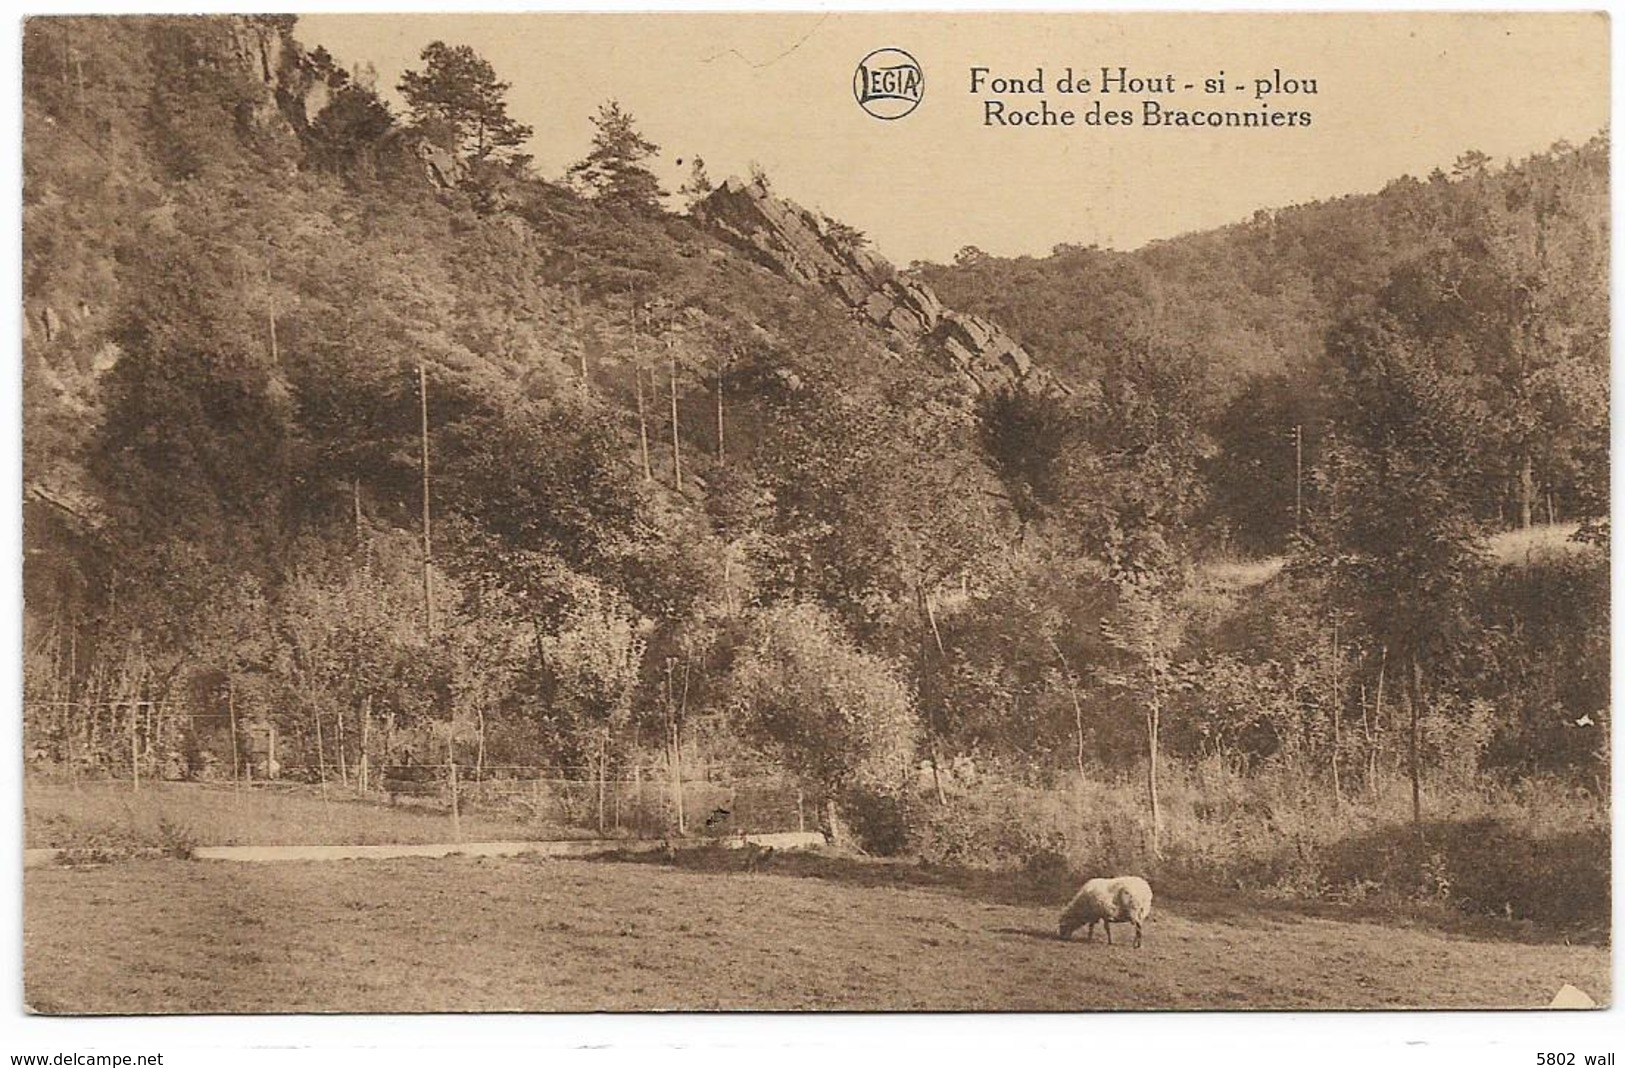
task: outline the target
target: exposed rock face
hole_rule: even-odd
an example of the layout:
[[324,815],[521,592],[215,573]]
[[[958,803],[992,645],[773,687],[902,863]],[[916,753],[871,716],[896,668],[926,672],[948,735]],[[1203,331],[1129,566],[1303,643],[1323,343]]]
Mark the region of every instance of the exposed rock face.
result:
[[885,331],[894,349],[920,349],[965,374],[980,392],[1009,388],[1070,393],[1070,389],[1045,368],[1038,366],[1024,349],[996,325],[984,319],[946,309],[928,285],[900,278],[892,264],[844,235],[841,227],[773,194],[760,183],[731,178],[694,208],[696,216],[734,240],[770,269],[794,282],[827,288],[866,319]]
[[[293,133],[303,137],[330,101],[339,82],[330,80],[334,68],[320,64],[292,35],[295,21],[290,16],[234,15],[225,17],[234,58],[239,66],[265,85],[268,94],[252,106],[246,122],[262,130],[280,123]],[[407,130],[397,129],[385,135],[384,150],[395,153],[402,164],[414,157],[426,181],[441,191],[457,188],[467,176],[468,166],[457,154]]]
[[417,156],[423,163],[425,175],[432,184],[441,189],[455,188],[467,176],[467,168],[463,160],[453,153],[427,140],[419,140],[416,145]]

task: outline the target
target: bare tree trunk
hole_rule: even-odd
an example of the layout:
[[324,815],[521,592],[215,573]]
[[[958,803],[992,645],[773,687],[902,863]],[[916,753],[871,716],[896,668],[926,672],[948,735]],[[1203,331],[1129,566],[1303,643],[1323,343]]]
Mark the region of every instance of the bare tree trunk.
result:
[[1340,773],[1341,731],[1341,705],[1339,685],[1338,630],[1335,621],[1332,628],[1331,647],[1332,662],[1331,667],[1331,684],[1332,740],[1331,769],[1335,808],[1340,811],[1343,802]]
[[1075,678],[1055,638],[1051,635],[1048,640],[1062,669],[1073,707],[1075,723],[1075,757],[1076,767],[1081,779],[1085,773],[1084,753],[1085,749],[1082,710]]
[[673,680],[673,659],[668,656],[666,660],[665,701],[667,722],[666,727],[673,806],[679,836],[686,833],[686,821],[683,792],[681,754],[681,729],[676,707]]
[[650,457],[646,410],[644,394],[642,388],[643,377],[641,368],[634,366],[641,458],[644,478],[645,482],[653,481],[652,467]]
[[677,367],[675,359],[675,351],[668,340],[671,423],[672,457],[674,488],[680,491],[682,486],[678,413],[677,382]]
[[734,604],[731,571],[732,554],[734,542],[729,542],[723,548],[723,573],[722,578],[725,614],[729,618],[736,616],[736,609]]
[[455,760],[452,740],[448,734],[447,747],[447,763],[450,794],[450,812],[451,816],[453,841],[462,841],[462,836],[460,820],[459,770]]
[[583,329],[583,315],[579,285],[572,286],[573,317],[572,326],[578,355],[579,377],[579,391],[584,397],[587,392],[588,382],[585,339]]
[[683,742],[680,722],[673,722],[673,776],[676,799],[676,813],[679,835],[686,835],[686,811],[683,780],[682,746]]
[[600,734],[597,764],[597,824],[599,835],[603,836],[606,830],[606,796],[608,727],[604,727]]
[[725,460],[725,437],[724,414],[723,378],[726,368],[725,357],[719,352],[716,385],[716,452],[719,463]]
[[163,725],[163,708],[161,704],[155,703],[149,707],[149,721],[148,750],[154,757],[159,766],[157,773],[161,778],[162,757]]
[[634,720],[634,737],[632,751],[634,757],[632,770],[634,834],[641,836],[646,832],[641,775],[641,750],[636,723]]
[[129,738],[132,779],[132,792],[139,792],[140,786],[138,727],[138,720],[139,700],[132,700],[130,705],[129,724]]
[[1157,699],[1153,698],[1146,715],[1148,739],[1148,797],[1151,814],[1151,833],[1153,854],[1158,858],[1162,857],[1161,838],[1162,825],[1158,784],[1158,760],[1160,721],[1160,708]]
[[313,702],[312,707],[317,745],[318,769],[321,793],[324,802],[328,801],[327,786],[325,775],[325,753],[319,708]]
[[266,264],[267,306],[267,314],[269,329],[269,339],[272,368],[279,367],[279,353],[276,329],[276,311],[271,291],[272,279],[269,259]]
[[1535,491],[1532,454],[1526,451],[1522,458],[1519,475],[1520,527],[1526,530],[1532,526]]
[[[1160,741],[1161,696],[1157,676],[1157,666],[1160,656],[1155,628],[1150,631],[1148,654],[1145,659],[1148,687],[1147,733],[1148,737],[1148,797],[1151,813],[1153,855],[1160,859],[1162,855],[1162,820],[1160,806],[1158,775],[1158,764]],[[1160,612],[1156,618],[1160,620]]]
[[344,723],[344,705],[340,702],[335,712],[337,753],[342,785],[347,790],[349,786],[349,772],[346,751],[346,745]]
[[1359,697],[1363,738],[1365,743],[1365,758],[1364,779],[1367,792],[1370,793],[1372,782],[1372,771],[1374,763],[1373,752],[1374,744],[1371,719],[1366,686],[1362,681],[1359,691]]
[[689,695],[690,679],[692,664],[689,654],[685,649],[683,682],[674,720],[675,734],[675,750],[677,758],[679,792],[678,799],[679,832],[686,834],[686,806],[682,788],[683,744],[683,726],[686,720],[687,699]]
[[226,682],[228,707],[229,727],[231,735],[231,745],[234,788],[240,789],[240,772],[237,717],[235,713],[234,690],[234,680],[228,675]]
[[420,393],[420,420],[422,484],[423,590],[426,635],[432,640],[434,636],[434,623],[431,578],[432,553],[430,499],[430,470],[426,367],[420,363],[418,370]]
[[[1387,648],[1385,644],[1381,649],[1378,675],[1375,688],[1373,714],[1377,731],[1382,731],[1383,698],[1385,686]],[[1381,787],[1381,764],[1379,746],[1374,744],[1371,757],[1373,790],[1378,792]]]
[[937,677],[937,666],[932,660],[929,639],[934,637],[938,661],[945,661],[945,653],[930,601],[922,584],[916,583],[917,603],[928,629],[927,633],[922,635],[921,648],[921,700],[926,710],[928,750],[937,802],[941,807],[947,804],[940,773]]
[[360,727],[361,731],[359,769],[359,787],[364,795],[370,788],[370,760],[369,743],[372,696],[369,692],[363,698],[360,708]]
[[1422,701],[1422,671],[1419,654],[1413,650],[1410,655],[1410,669],[1408,681],[1408,701],[1410,705],[1410,729],[1409,750],[1413,811],[1413,821],[1420,823],[1422,816],[1420,746],[1420,720]]

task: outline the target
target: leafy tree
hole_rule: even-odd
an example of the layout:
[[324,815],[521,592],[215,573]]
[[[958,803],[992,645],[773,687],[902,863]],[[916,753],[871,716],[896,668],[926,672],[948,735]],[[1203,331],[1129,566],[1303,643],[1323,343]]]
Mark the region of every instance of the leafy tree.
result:
[[498,80],[491,64],[466,45],[450,46],[438,40],[425,47],[420,56],[425,65],[422,70],[405,72],[398,88],[409,104],[414,124],[432,137],[442,137],[471,164],[500,159],[522,164],[529,159],[516,151],[534,132],[532,128],[509,117],[504,97],[511,84]]
[[729,681],[729,693],[742,733],[800,774],[824,799],[824,831],[833,837],[839,833],[835,809],[841,792],[863,780],[879,783],[893,782],[911,761],[916,722],[906,688],[885,662],[854,647],[834,619],[822,610],[808,604],[786,604],[767,609],[756,618],[746,645],[738,652]]
[[374,538],[359,555],[306,560],[307,569],[291,577],[279,598],[276,626],[278,642],[277,672],[291,699],[274,719],[287,736],[305,739],[308,761],[355,768],[358,778],[375,787],[370,773],[377,764],[394,762],[390,744],[393,728],[405,728],[439,713],[440,680],[424,627],[421,578],[411,537],[396,536]]
[[621,730],[631,719],[633,693],[637,685],[647,643],[646,635],[624,600],[587,577],[571,576],[567,591],[568,604],[557,632],[539,638],[539,652],[545,672],[544,694],[548,701],[544,715],[554,727],[557,751],[595,769],[600,786],[598,813],[599,830],[604,830],[603,784],[607,779],[609,758]]
[[985,261],[989,258],[988,254],[976,245],[965,245],[960,248],[954,257],[954,266],[965,268],[973,267]]
[[1566,548],[1490,571],[1487,581],[1475,592],[1473,615],[1484,618],[1483,639],[1465,673],[1470,697],[1489,700],[1504,711],[1486,757],[1496,765],[1517,770],[1596,769],[1606,775],[1610,726],[1609,563],[1606,550]]
[[1291,729],[1291,721],[1295,713],[1280,663],[1267,659],[1258,663],[1227,652],[1207,657],[1190,671],[1191,696],[1182,727],[1196,752],[1213,757],[1232,767],[1254,758],[1271,756],[1278,752]]
[[345,84],[335,90],[328,103],[311,123],[308,134],[311,144],[311,156],[317,166],[347,174],[371,168],[377,144],[394,126],[395,120],[387,105],[369,88],[355,84]]
[[[1297,526],[1297,508],[1301,474],[1304,509],[1314,508],[1312,474],[1322,433],[1323,414],[1315,386],[1274,374],[1250,380],[1213,421],[1213,435],[1219,445],[1215,453],[1202,462],[1202,474],[1209,493],[1204,515],[1222,534],[1212,540],[1229,540],[1233,546],[1252,553],[1269,554],[1285,551]],[[1295,435],[1301,433],[1302,465],[1300,472]]]
[[1473,474],[1461,461],[1477,450],[1478,411],[1464,380],[1436,362],[1439,354],[1387,316],[1345,323],[1329,340],[1329,350],[1347,375],[1334,435],[1320,470],[1323,500],[1315,518],[1310,566],[1329,581],[1333,603],[1361,625],[1387,660],[1400,666],[1410,715],[1410,762],[1414,818],[1421,818],[1421,732],[1432,668],[1449,663],[1463,643],[1470,617],[1463,607],[1482,562],[1478,525],[1471,512]]
[[940,698],[945,715],[944,733],[954,752],[973,752],[1015,759],[1019,767],[1051,771],[1070,765],[1083,774],[1089,757],[1108,764],[1134,746],[1133,723],[1122,724],[1116,708],[1103,708],[1090,687],[1095,667],[1112,655],[1092,621],[1101,619],[1115,602],[1115,594],[1101,565],[1054,538],[1031,537],[1008,553],[1007,565],[984,570],[970,597],[946,598],[939,616],[947,651]]
[[1047,518],[1063,498],[1065,477],[1061,462],[1079,428],[1076,413],[1063,397],[1024,390],[997,390],[979,398],[977,426],[981,442],[1005,486],[1018,519],[1025,525]]
[[643,163],[659,153],[659,147],[637,131],[633,117],[616,102],[612,100],[600,106],[598,114],[591,120],[596,130],[589,155],[569,168],[570,177],[589,190],[604,204],[646,212],[655,211],[666,194],[660,189],[658,179]]
[[707,197],[714,189],[714,185],[708,173],[703,159],[697,156],[691,161],[689,177],[678,190],[679,195],[684,197],[687,205],[691,208],[697,203]]
[[[147,275],[146,285],[129,287],[116,336],[125,354],[109,374],[105,389],[105,417],[94,445],[96,465],[114,509],[118,528],[136,539],[186,539],[196,547],[245,553],[236,565],[265,568],[281,544],[289,465],[296,459],[290,415],[277,368],[270,361],[264,324],[236,285],[233,258],[207,234],[171,234],[166,244],[132,257],[127,269]],[[255,564],[255,542],[262,557]]]
[[1185,622],[1170,578],[1143,568],[1116,576],[1116,608],[1102,620],[1101,629],[1105,641],[1118,655],[1119,667],[1110,668],[1102,675],[1108,685],[1127,693],[1140,707],[1144,723],[1147,759],[1147,797],[1153,853],[1160,857],[1163,825],[1158,773],[1162,746],[1163,718],[1175,692],[1187,686],[1186,675],[1175,658]]
[[488,559],[497,572],[511,575],[519,589],[528,586],[521,560],[530,552],[551,555],[580,570],[612,569],[637,535],[643,501],[623,445],[613,429],[589,412],[566,405],[517,405],[505,413],[477,409],[441,430],[441,508],[470,522],[468,551]]
[[825,215],[820,217],[819,224],[825,238],[838,250],[847,254],[853,253],[869,245],[869,238],[863,231],[840,220]]
[[1192,549],[1189,524],[1203,500],[1198,466],[1208,447],[1199,427],[1202,382],[1192,352],[1145,342],[1113,353],[1096,389],[1084,399],[1081,432],[1066,447],[1064,494],[1071,535],[1102,562],[1116,603],[1101,621],[1102,635],[1118,655],[1118,668],[1110,680],[1132,694],[1143,710],[1147,759],[1147,793],[1153,851],[1160,853],[1162,824],[1158,777],[1163,718],[1178,679],[1175,656],[1185,621],[1181,598],[1190,578]]
[[1206,401],[1205,383],[1193,353],[1187,349],[1148,342],[1126,345],[1112,355],[1095,387],[1080,402],[1079,430],[1068,437],[1060,467],[1064,477],[1054,491],[1061,499],[1069,524],[1086,549],[1123,574],[1170,574],[1183,569],[1193,550],[1191,524],[1206,499],[1199,468],[1212,449],[1202,427]]

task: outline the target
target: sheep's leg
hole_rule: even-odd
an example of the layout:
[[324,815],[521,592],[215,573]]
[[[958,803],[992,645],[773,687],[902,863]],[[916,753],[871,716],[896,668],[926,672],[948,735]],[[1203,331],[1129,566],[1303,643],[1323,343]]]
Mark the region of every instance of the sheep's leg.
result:
[[1142,943],[1142,923],[1138,920],[1134,920],[1135,935],[1134,948],[1140,948]]
[[1096,921],[1090,921],[1088,925],[1088,932],[1087,941],[1094,942],[1095,934]]
[[1102,921],[1105,930],[1107,945],[1113,945],[1112,928],[1112,921],[1108,920]]

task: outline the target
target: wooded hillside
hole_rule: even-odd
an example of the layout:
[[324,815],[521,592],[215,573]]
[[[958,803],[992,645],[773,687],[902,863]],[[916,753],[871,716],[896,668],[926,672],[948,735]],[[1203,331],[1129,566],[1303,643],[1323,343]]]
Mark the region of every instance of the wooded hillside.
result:
[[[918,265],[898,281],[850,226],[799,215],[826,251],[912,310],[935,301],[1010,331],[999,352],[1060,386],[981,385],[929,333],[884,325],[863,293],[797,278],[704,208],[715,192],[702,164],[681,191],[660,190],[634,117],[610,101],[593,117],[594,152],[565,175],[537,175],[503,106],[504,76],[466,48],[432,45],[401,86],[410,111],[395,114],[364,71],[294,41],[292,17],[32,18],[25,29],[24,347],[27,748],[39,765],[158,777],[366,775],[410,751],[478,778],[497,765],[545,766],[584,779],[747,761],[775,766],[827,802],[823,821],[881,851],[912,848],[969,856],[1010,829],[963,791],[977,774],[1040,787],[1070,775],[1144,783],[1144,837],[1100,848],[1159,856],[1182,843],[1179,821],[1242,818],[1165,787],[1210,765],[1236,776],[1288,776],[1297,795],[1345,805],[1405,782],[1418,819],[1453,791],[1549,774],[1598,796],[1608,781],[1607,141],[1561,147],[1503,169],[1469,152],[1451,175],[1399,179],[1378,195],[1260,212],[1252,221],[1126,253],[1062,246],[1048,259],[997,260],[967,248],[953,267]],[[1486,551],[1492,534],[1541,521],[1579,524],[1580,538],[1508,564]],[[276,768],[258,738],[276,729]]]

